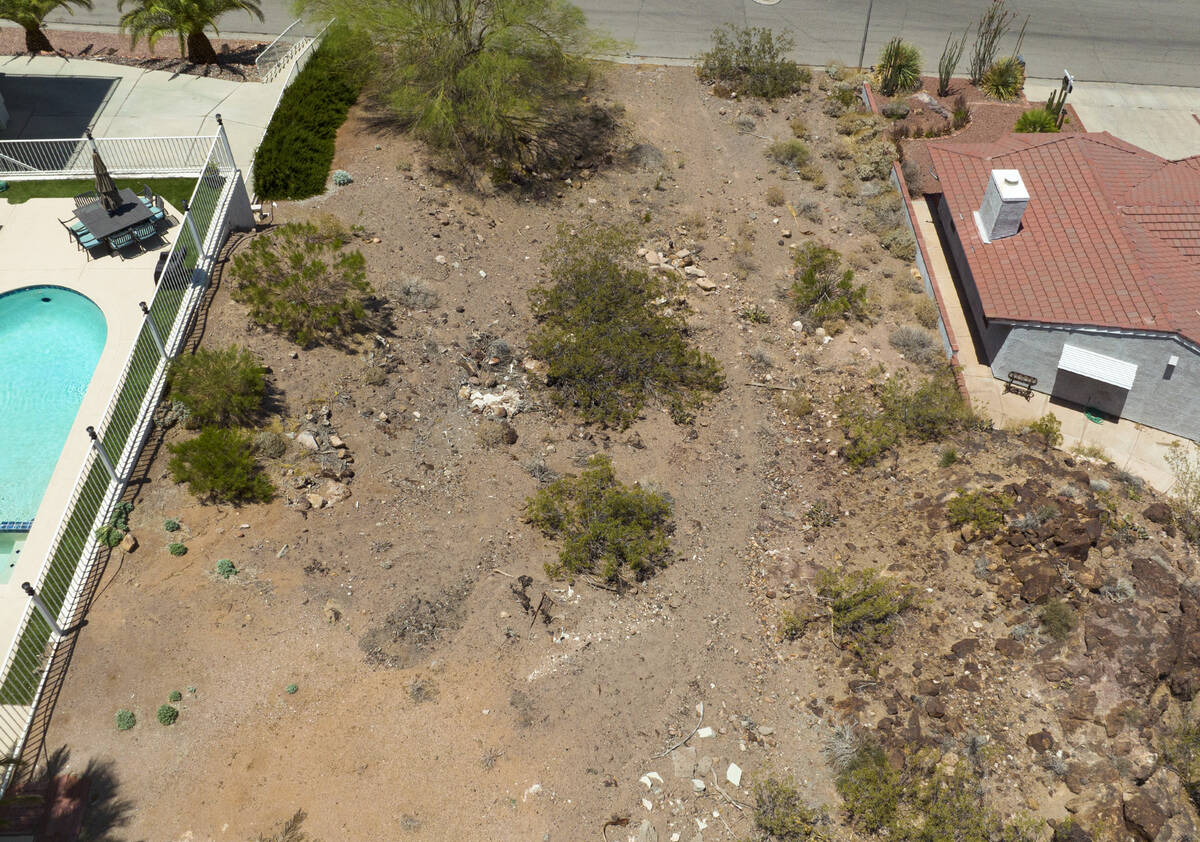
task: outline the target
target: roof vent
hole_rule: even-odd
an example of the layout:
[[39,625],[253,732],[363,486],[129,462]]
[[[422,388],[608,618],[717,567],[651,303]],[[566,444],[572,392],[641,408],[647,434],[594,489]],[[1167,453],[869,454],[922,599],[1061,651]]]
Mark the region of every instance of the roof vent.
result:
[[1029,195],[1017,170],[992,170],[987,185],[980,210],[974,214],[982,238],[985,243],[1015,235],[1019,230],[1023,214],[1029,200]]

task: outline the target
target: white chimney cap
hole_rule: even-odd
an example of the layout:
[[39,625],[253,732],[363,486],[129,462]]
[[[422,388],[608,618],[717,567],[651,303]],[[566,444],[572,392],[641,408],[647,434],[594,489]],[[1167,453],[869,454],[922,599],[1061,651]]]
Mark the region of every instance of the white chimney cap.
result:
[[1003,202],[1016,201],[1029,201],[1029,194],[1018,170],[1012,169],[1004,170],[991,170],[991,178]]

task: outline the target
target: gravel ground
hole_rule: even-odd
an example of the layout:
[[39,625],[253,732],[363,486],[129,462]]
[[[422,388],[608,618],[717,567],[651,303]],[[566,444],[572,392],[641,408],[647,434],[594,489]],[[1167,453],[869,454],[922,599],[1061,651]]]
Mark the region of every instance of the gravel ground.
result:
[[[253,62],[269,42],[214,39],[213,45],[221,61],[216,65],[195,65],[178,58],[177,42],[172,38],[163,38],[152,51],[144,40],[132,46],[128,37],[114,32],[78,30],[48,30],[47,34],[57,54],[64,57],[107,62],[143,68],[239,81],[260,81]],[[0,27],[0,56],[26,55],[23,30],[17,26]]]

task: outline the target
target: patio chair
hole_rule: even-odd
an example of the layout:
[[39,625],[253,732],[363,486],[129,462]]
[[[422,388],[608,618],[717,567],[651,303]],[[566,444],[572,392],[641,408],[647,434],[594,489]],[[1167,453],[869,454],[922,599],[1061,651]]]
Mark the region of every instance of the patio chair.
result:
[[106,241],[112,251],[119,253],[126,247],[132,244],[134,239],[132,231],[123,231],[105,238]]
[[99,202],[100,198],[99,194],[94,190],[89,190],[75,196],[74,201],[77,209]]
[[151,213],[152,221],[159,222],[165,218],[165,212],[161,196],[154,195],[149,186],[145,184],[139,198],[141,201]]
[[92,235],[81,221],[60,220],[58,221],[68,230],[69,239],[76,243],[77,247],[85,250],[89,250],[99,245],[99,240]]
[[131,232],[134,238],[141,244],[154,239],[158,238],[158,231],[152,220],[138,225],[134,227]]

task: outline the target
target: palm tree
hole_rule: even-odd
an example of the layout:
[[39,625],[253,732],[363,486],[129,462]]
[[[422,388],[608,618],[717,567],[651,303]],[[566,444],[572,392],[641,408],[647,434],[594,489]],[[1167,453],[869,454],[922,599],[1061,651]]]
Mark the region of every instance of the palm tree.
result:
[[121,29],[131,34],[133,43],[145,35],[151,50],[162,35],[175,32],[179,40],[181,56],[195,64],[210,64],[218,62],[217,56],[205,32],[209,27],[216,33],[216,19],[228,11],[243,10],[262,21],[264,17],[257,0],[118,0],[118,9],[123,10],[128,3],[136,6],[123,13],[120,20]]
[[41,27],[44,19],[48,14],[58,8],[62,8],[72,15],[72,5],[92,10],[92,0],[0,0],[0,19],[10,21],[22,27],[25,31],[26,50],[30,52],[52,51],[53,47]]

